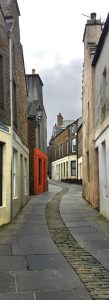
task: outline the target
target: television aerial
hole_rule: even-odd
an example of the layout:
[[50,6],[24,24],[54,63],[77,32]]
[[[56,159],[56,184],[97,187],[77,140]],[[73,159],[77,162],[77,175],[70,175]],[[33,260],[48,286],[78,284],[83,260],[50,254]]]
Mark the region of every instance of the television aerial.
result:
[[89,16],[85,14],[82,13],[81,15],[87,17],[91,19],[91,16]]

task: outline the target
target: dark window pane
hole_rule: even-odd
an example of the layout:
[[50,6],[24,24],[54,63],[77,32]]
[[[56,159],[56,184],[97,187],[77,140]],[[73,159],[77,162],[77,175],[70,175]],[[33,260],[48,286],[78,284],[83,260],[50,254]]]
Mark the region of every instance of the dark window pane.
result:
[[76,159],[75,161],[71,161],[71,176],[76,176]]

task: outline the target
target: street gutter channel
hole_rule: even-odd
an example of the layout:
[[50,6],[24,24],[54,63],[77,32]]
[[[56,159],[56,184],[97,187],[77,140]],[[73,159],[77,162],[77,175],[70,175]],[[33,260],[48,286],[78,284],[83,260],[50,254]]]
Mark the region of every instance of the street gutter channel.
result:
[[74,238],[66,226],[60,214],[59,206],[63,196],[67,193],[69,189],[67,188],[63,188],[63,190],[55,195],[50,202],[49,201],[46,207],[46,218],[48,226],[51,236],[52,239],[67,260],[71,266],[76,272],[81,280],[84,284],[88,290],[93,300],[104,299],[109,299],[109,271],[98,261],[87,251],[79,245],[79,244]]

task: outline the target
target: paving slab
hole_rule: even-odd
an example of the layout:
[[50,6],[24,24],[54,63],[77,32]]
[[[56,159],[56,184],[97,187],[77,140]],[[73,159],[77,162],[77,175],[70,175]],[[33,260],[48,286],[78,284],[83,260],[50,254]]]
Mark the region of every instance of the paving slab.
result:
[[26,270],[27,268],[27,263],[24,256],[0,256],[0,271],[9,271]]
[[72,228],[71,226],[70,231],[72,234],[82,234],[90,233],[94,234],[92,233],[97,233],[97,229],[95,227],[89,226],[88,227],[89,224],[86,225],[88,226],[80,226],[74,227]]
[[0,294],[0,300],[35,300],[34,295],[33,293],[29,292],[27,293],[8,293]]
[[92,256],[93,254],[95,258],[104,266],[109,270],[109,249],[105,249],[105,250],[92,251]]
[[64,290],[68,290],[68,289],[84,287],[82,283],[76,274],[72,269],[66,270],[59,270],[53,269],[51,270],[32,271],[30,272],[16,272],[16,280],[17,288],[18,292],[37,291]]
[[68,269],[70,268],[69,264],[65,258],[63,256],[59,254],[60,255],[56,254],[58,255],[30,255],[26,256],[27,263],[29,268],[29,270],[36,270],[53,269]]
[[11,255],[11,246],[7,244],[6,245],[2,244],[0,244],[0,256],[5,255]]
[[0,293],[13,292],[17,291],[16,290],[15,282],[15,278],[14,275],[10,274],[12,273],[4,272],[0,272]]
[[47,225],[43,225],[32,223],[33,224],[28,224],[22,228],[22,230],[18,233],[23,236],[23,235],[27,236],[31,235],[29,236],[35,236],[37,239],[37,236],[49,236],[49,231],[47,227]]
[[81,228],[80,227],[82,228],[87,227],[91,227],[96,228],[97,224],[96,226],[94,222],[88,222],[85,220],[83,221],[82,221],[78,222],[80,221],[76,222],[77,221],[67,222],[66,220],[66,226],[69,228],[79,228],[77,227]]
[[51,291],[46,292],[42,292],[36,293],[36,300],[90,300],[92,299],[89,294],[86,290],[85,288],[79,288],[77,289],[73,289],[72,291],[66,290],[68,291],[63,290],[65,291],[55,291],[49,292]]
[[78,234],[73,232],[73,231],[71,228],[70,231],[73,235],[75,239],[85,241],[97,241],[102,239],[104,242],[107,240],[107,236],[100,232],[93,232],[95,231],[91,232],[79,233]]
[[79,241],[80,245],[90,252],[90,253],[95,250],[96,253],[96,250],[102,250],[109,249],[109,240],[105,240],[101,239],[88,241],[89,240],[80,240],[79,238]]
[[38,254],[58,254],[60,253],[58,249],[55,244],[54,244],[50,238],[44,237],[36,237],[36,240],[34,237],[30,236],[29,237],[23,236],[25,237],[22,237],[18,240],[12,244],[12,254],[15,255],[21,255]]

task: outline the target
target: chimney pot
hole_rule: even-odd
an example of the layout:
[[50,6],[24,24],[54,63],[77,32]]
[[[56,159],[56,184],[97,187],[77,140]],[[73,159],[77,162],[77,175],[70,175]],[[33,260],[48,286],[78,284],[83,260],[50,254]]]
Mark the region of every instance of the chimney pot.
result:
[[91,14],[91,20],[96,20],[96,13],[94,12],[92,13]]
[[32,69],[32,74],[35,75],[35,69]]

